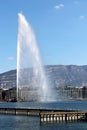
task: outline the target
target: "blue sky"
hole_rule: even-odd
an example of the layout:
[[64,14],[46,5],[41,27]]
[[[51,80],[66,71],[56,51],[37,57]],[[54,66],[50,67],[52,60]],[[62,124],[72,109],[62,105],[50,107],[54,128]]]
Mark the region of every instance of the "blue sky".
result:
[[43,63],[43,64],[47,65],[52,64],[59,64],[68,65],[72,64],[77,65],[87,65],[87,0],[13,0],[1,0],[0,3],[0,73],[16,68],[16,60],[17,54],[16,56],[17,50],[17,43],[18,23],[18,12],[22,12],[31,25],[35,33],[37,41],[40,51]]

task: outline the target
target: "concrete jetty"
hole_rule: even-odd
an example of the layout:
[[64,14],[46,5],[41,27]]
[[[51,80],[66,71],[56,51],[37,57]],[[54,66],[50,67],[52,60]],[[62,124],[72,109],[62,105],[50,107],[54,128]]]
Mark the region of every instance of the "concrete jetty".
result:
[[21,115],[32,116],[36,116],[40,117],[40,121],[41,123],[54,122],[61,122],[74,121],[83,120],[87,120],[87,111],[77,110],[55,110],[47,109],[43,109],[37,108],[39,109],[29,108],[0,108],[0,114],[6,114]]
[[79,111],[81,110],[77,111],[73,110],[75,111],[57,111],[45,112],[41,112],[40,115],[40,121],[41,123],[52,122],[62,122],[73,121],[77,121],[82,120],[86,121],[87,117],[87,111]]

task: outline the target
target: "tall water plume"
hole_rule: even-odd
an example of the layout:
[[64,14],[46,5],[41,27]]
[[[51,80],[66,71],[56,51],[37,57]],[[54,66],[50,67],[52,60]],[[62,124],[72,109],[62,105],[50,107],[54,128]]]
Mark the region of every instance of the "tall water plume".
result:
[[50,99],[48,87],[45,75],[44,70],[42,66],[42,64],[39,51],[35,37],[34,33],[30,25],[27,21],[23,15],[24,14],[19,13],[18,16],[18,35],[17,58],[17,98],[22,100],[25,101],[35,100],[42,101],[49,101]]

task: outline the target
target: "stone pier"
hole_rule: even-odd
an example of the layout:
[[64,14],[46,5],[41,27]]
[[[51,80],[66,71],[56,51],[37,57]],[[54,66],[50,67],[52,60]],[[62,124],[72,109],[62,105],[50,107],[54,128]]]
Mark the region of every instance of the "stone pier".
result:
[[41,112],[40,115],[40,120],[41,124],[43,122],[64,122],[71,121],[75,121],[84,120],[82,119],[86,120],[87,118],[87,111],[61,111],[63,112],[58,111],[56,112]]
[[77,110],[55,110],[47,109],[43,109],[37,108],[39,109],[30,108],[26,107],[28,108],[0,108],[0,114],[6,114],[19,115],[32,116],[36,116],[40,117],[40,121],[41,123],[54,122],[61,122],[76,121],[82,120],[86,121],[87,119],[87,111]]

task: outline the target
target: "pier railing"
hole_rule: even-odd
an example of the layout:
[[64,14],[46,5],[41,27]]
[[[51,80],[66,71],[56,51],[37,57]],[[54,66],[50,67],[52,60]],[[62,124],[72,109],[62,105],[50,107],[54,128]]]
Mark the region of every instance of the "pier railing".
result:
[[35,116],[39,116],[40,118],[40,122],[42,123],[46,122],[44,123],[49,122],[61,122],[74,121],[83,120],[87,120],[87,111],[75,110],[54,110],[48,109],[50,110],[44,109],[39,109],[25,108],[0,108],[0,114],[9,114],[20,115]]
[[87,111],[64,111],[60,112],[62,111],[59,111],[55,112],[41,112],[40,115],[40,120],[41,124],[43,122],[61,122],[59,121],[63,122],[72,121],[85,120],[87,119]]

